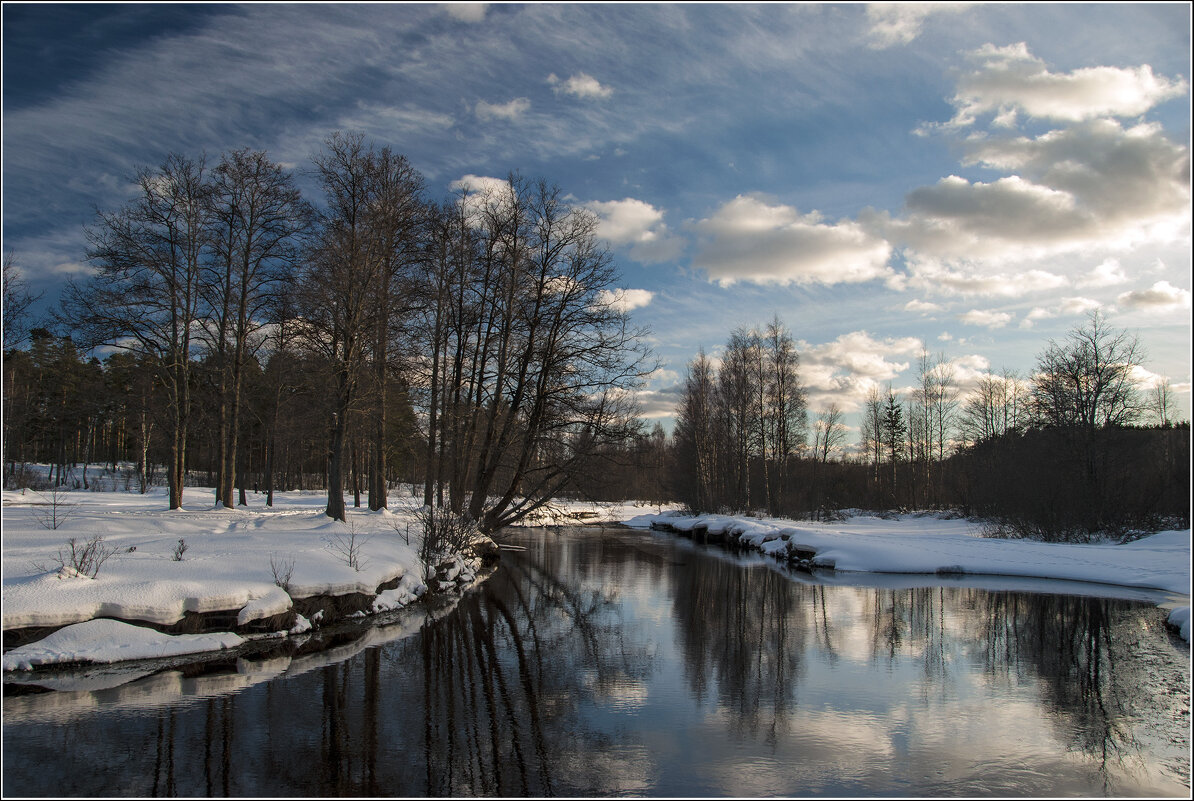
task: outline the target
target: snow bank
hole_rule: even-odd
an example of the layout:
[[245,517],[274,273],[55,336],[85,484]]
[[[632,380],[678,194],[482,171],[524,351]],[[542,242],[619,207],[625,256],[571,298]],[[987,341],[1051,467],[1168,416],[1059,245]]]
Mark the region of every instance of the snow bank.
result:
[[943,519],[929,516],[903,515],[893,519],[857,516],[840,523],[815,523],[718,515],[686,516],[674,514],[633,516],[626,524],[641,528],[655,524],[681,532],[700,530],[734,539],[741,544],[768,554],[782,556],[797,548],[815,553],[810,564],[839,570],[887,573],[931,573],[998,575],[1091,582],[1156,589],[1189,596],[1191,530],[1162,532],[1127,544],[1056,544],[980,537],[975,525],[963,519]]
[[1167,619],[1170,626],[1178,629],[1181,637],[1188,642],[1190,641],[1190,630],[1191,606],[1184,606],[1173,609]]
[[[238,627],[290,612],[294,599],[325,595],[376,594],[379,586],[397,584],[399,589],[386,591],[373,611],[386,611],[407,605],[424,592],[417,526],[410,512],[399,508],[378,513],[349,509],[347,526],[324,515],[325,496],[313,493],[276,494],[274,508],[264,506],[264,496],[252,495],[248,507],[212,508],[212,490],[187,488],[182,509],[168,512],[165,491],[156,490],[148,494],[69,492],[58,495],[68,512],[59,529],[46,529],[37,513],[46,500],[34,492],[3,492],[3,628],[62,627],[57,638],[34,643],[11,663],[28,666],[66,661],[112,661],[228,647],[221,638],[172,638],[135,625],[108,629],[108,651],[70,638],[81,636],[72,625],[107,617],[170,626],[184,619],[187,613],[235,612]],[[71,538],[81,545],[98,536],[112,552],[93,578],[59,566]],[[304,631],[301,621],[289,633]],[[57,657],[48,651],[57,642]]]
[[902,515],[887,519],[859,514],[843,522],[817,523],[720,515],[687,516],[677,512],[631,515],[623,523],[633,528],[659,527],[682,533],[703,530],[713,536],[722,536],[767,555],[785,560],[797,550],[812,554],[810,566],[832,567],[836,570],[886,574],[982,575],[1070,581],[1163,591],[1184,597],[1185,604],[1173,609],[1167,619],[1188,643],[1190,638],[1191,530],[1161,532],[1126,544],[1056,544],[1019,540],[983,538],[973,524],[963,519],[944,519],[926,515]]
[[3,655],[3,670],[29,670],[37,666],[75,662],[87,662],[105,664],[121,661],[158,658],[233,648],[245,642],[240,636],[230,633],[195,635],[165,635],[150,629],[108,619],[100,619],[72,625],[58,630],[40,641],[16,648]]

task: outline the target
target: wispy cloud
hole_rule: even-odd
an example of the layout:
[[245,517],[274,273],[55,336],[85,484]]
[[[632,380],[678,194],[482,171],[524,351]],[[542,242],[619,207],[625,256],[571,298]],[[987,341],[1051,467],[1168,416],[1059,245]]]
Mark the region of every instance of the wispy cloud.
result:
[[478,101],[475,106],[475,113],[478,119],[484,121],[489,121],[501,119],[506,120],[516,120],[530,110],[531,102],[528,98],[518,97],[503,103],[492,103],[482,100]]
[[866,11],[869,27],[868,34],[871,48],[882,49],[912,42],[921,34],[925,21],[932,15],[961,12],[971,3],[869,3]]
[[454,2],[442,3],[443,8],[448,14],[456,19],[465,22],[474,23],[483,22],[490,4],[486,3]]
[[1025,315],[1020,324],[1020,328],[1032,328],[1037,321],[1059,317],[1069,317],[1085,315],[1089,312],[1103,307],[1102,303],[1094,299],[1083,297],[1068,297],[1062,299],[1060,303],[1050,307],[1038,306],[1033,308]]
[[958,316],[958,319],[965,324],[993,329],[1002,328],[1013,319],[1010,313],[975,309]]

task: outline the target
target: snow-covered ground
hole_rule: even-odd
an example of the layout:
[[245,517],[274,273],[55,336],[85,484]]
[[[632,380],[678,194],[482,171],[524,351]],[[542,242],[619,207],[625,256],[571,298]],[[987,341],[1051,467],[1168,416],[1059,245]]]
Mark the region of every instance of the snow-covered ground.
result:
[[810,564],[839,570],[883,573],[1010,576],[1088,582],[1160,590],[1175,596],[1165,605],[1172,609],[1169,620],[1188,642],[1190,633],[1191,530],[1167,531],[1124,544],[1058,544],[981,537],[977,524],[964,519],[948,519],[927,515],[904,515],[886,518],[858,514],[842,522],[826,523],[718,515],[688,516],[673,512],[638,516],[626,521],[631,527],[648,528],[655,522],[680,532],[703,528],[713,534],[731,534],[742,544],[769,555],[783,555],[796,546],[816,553]]
[[[109,662],[231,647],[243,641],[237,634],[169,635],[115,621],[74,626],[100,617],[172,625],[183,619],[185,613],[236,610],[238,626],[288,612],[294,598],[355,593],[376,594],[380,584],[396,581],[397,587],[378,594],[374,611],[386,611],[413,601],[425,589],[412,499],[396,498],[393,511],[375,513],[349,508],[347,525],[332,520],[323,513],[327,497],[317,492],[276,494],[274,508],[265,507],[264,495],[249,495],[249,506],[232,509],[214,508],[212,489],[187,488],[181,510],[168,511],[164,489],[143,495],[121,492],[59,492],[56,506],[48,493],[9,491],[3,492],[3,629],[67,626],[44,640],[14,649],[4,656],[4,670],[65,661]],[[97,535],[111,553],[92,579],[59,567],[69,560],[69,539],[81,547]],[[309,624],[300,616],[289,633],[301,633]],[[54,510],[62,521],[56,530],[47,521]]]
[[[11,650],[2,658],[5,671],[66,662],[109,663],[233,648],[252,636],[301,636],[313,623],[298,615],[286,630],[247,635],[234,633],[166,634],[109,618],[172,626],[190,612],[235,611],[238,626],[271,620],[292,609],[292,598],[357,593],[377,595],[370,612],[400,609],[423,593],[424,566],[419,561],[419,527],[413,514],[419,500],[399,490],[391,496],[391,509],[378,512],[349,508],[347,525],[325,516],[326,496],[319,492],[278,493],[271,509],[262,495],[250,494],[248,507],[215,508],[211,489],[187,488],[182,509],[168,512],[164,489],[146,493],[73,491],[53,496],[27,491],[3,492],[3,628],[64,627],[45,638]],[[921,574],[935,572],[1049,578],[1158,589],[1173,594],[1171,619],[1189,639],[1190,531],[1165,532],[1125,545],[1058,545],[981,538],[970,521],[908,516],[892,519],[858,516],[841,523],[824,524],[725,516],[684,517],[674,509],[644,504],[600,504],[561,501],[532,523],[555,524],[622,522],[641,529],[662,521],[679,530],[702,525],[713,531],[734,530],[763,553],[777,553],[793,543],[817,551],[816,562],[844,571]],[[98,535],[111,554],[92,579],[59,567],[71,539],[81,546]],[[60,524],[55,530],[48,517],[56,511]],[[378,594],[380,584],[398,585]]]
[[[164,488],[142,495],[130,492],[65,492],[3,491],[3,629],[63,627],[45,638],[10,650],[3,658],[4,671],[69,662],[105,663],[179,655],[236,647],[246,640],[238,633],[166,634],[120,621],[141,621],[168,627],[188,614],[236,610],[238,626],[269,620],[292,609],[292,598],[359,593],[376,596],[371,612],[390,611],[407,605],[424,592],[424,567],[419,561],[420,528],[413,514],[420,501],[401,488],[391,495],[390,509],[376,512],[349,507],[345,525],[325,516],[326,495],[319,491],[278,493],[273,508],[265,505],[265,495],[249,494],[247,507],[216,508],[211,488],[186,488],[181,510],[169,511]],[[617,522],[662,507],[627,504],[587,504],[563,501],[543,510],[532,523]],[[69,540],[81,548],[98,535],[100,547],[111,553],[91,578],[62,567],[71,562]],[[301,635],[313,623],[299,615],[291,628],[270,635]],[[398,587],[376,593],[380,585],[396,582]]]

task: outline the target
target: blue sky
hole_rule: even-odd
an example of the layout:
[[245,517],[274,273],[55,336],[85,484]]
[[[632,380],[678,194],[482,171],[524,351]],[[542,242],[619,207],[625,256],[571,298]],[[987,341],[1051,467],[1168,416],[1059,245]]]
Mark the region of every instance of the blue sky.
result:
[[67,277],[85,275],[83,225],[129,198],[134,168],[159,163],[171,150],[197,156],[250,145],[301,171],[331,131],[359,131],[407,156],[439,198],[461,183],[511,173],[548,178],[602,217],[601,231],[616,255],[636,321],[650,326],[663,367],[642,397],[647,414],[667,420],[688,360],[701,348],[715,355],[733,327],[762,325],[777,314],[798,340],[813,413],[834,400],[852,414],[870,386],[910,387],[921,348],[949,359],[964,386],[987,369],[1029,371],[1038,353],[1100,307],[1113,325],[1137,332],[1149,355],[1141,381],[1171,380],[1183,415],[1189,416],[1191,376],[1190,7],[1176,4],[645,4],[217,4],[71,5],[6,3],[3,7],[3,245],[49,302]]

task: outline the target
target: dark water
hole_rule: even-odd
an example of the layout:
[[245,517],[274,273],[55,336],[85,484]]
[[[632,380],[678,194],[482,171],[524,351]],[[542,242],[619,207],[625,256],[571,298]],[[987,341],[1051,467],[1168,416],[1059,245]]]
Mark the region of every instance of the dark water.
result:
[[3,791],[5,795],[193,796],[662,795],[670,796],[1133,795],[1189,796],[1189,655],[1164,630],[1154,601],[983,589],[957,582],[925,587],[906,577],[882,586],[825,585],[805,575],[786,575],[759,559],[739,559],[662,535],[589,529],[564,532],[525,531],[514,540],[529,550],[505,553],[502,566],[487,582],[433,620],[414,611],[324,652],[210,663],[137,677],[127,672],[72,673],[44,681],[56,691],[19,695],[7,684],[3,707]]

